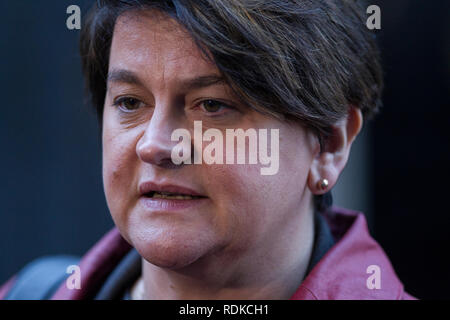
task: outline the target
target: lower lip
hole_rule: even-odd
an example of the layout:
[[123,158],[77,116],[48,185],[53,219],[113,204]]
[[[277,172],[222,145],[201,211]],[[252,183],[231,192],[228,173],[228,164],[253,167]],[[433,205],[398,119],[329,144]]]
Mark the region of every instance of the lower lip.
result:
[[200,205],[204,203],[208,198],[201,198],[184,200],[176,199],[165,199],[155,198],[157,199],[146,197],[140,197],[140,201],[144,208],[148,209],[152,211],[163,211],[167,212],[172,211],[176,211],[186,209],[190,209]]

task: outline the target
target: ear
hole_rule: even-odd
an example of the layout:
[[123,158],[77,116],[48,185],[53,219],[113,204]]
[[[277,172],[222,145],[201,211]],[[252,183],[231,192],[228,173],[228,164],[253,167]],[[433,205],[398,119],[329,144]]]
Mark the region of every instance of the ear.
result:
[[[308,187],[314,195],[319,195],[324,194],[330,190],[336,183],[340,174],[346,165],[352,144],[362,127],[363,121],[362,115],[360,109],[350,105],[347,116],[332,126],[332,133],[324,142],[323,149],[317,153],[311,164],[308,179]],[[323,179],[328,180],[328,186],[320,186]]]

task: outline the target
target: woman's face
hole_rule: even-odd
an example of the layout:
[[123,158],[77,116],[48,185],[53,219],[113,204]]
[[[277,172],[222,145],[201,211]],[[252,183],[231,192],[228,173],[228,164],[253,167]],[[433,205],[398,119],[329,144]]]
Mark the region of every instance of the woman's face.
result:
[[[318,151],[317,139],[300,125],[291,125],[242,106],[224,82],[198,82],[188,85],[190,79],[207,76],[220,76],[218,69],[204,58],[190,37],[172,19],[147,12],[122,15],[116,22],[110,56],[108,84],[103,117],[103,178],[107,202],[114,221],[124,238],[135,247],[145,260],[160,267],[171,268],[182,268],[202,258],[214,256],[233,260],[247,253],[270,249],[277,241],[288,236],[294,222],[311,208],[311,193],[306,186],[311,163]],[[225,129],[279,129],[279,169],[275,175],[262,175],[259,164],[188,164],[176,166],[171,161],[171,150],[179,141],[171,141],[172,132],[179,128],[188,129],[193,140],[194,121],[202,121],[203,130],[214,128],[225,134]],[[195,194],[203,196],[174,199],[151,195],[151,190],[172,193]],[[203,148],[210,143],[204,141]]]

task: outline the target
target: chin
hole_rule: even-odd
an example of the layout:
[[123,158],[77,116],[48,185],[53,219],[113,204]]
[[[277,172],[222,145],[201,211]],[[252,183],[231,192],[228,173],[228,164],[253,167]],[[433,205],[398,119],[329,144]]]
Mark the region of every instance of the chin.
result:
[[205,256],[213,250],[214,246],[212,241],[206,237],[201,237],[198,232],[191,235],[187,232],[179,229],[178,232],[162,231],[160,230],[156,232],[145,232],[146,236],[130,237],[132,244],[136,249],[143,259],[152,264],[161,268],[172,269],[174,270],[184,268],[194,263],[199,259]]

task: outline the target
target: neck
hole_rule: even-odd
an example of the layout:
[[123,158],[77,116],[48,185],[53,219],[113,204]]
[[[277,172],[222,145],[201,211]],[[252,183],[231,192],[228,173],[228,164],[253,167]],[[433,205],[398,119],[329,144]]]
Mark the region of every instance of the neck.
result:
[[230,254],[226,252],[201,258],[187,267],[174,270],[158,267],[143,260],[142,271],[142,276],[133,288],[133,298],[154,300],[173,300],[210,299],[214,300],[243,299],[288,299],[293,295],[304,278],[311,256],[313,246],[314,230],[313,208],[310,206],[304,213],[296,215],[296,221],[291,223],[276,237],[268,236],[266,242],[261,244],[256,248],[249,250],[250,254],[230,258]]

